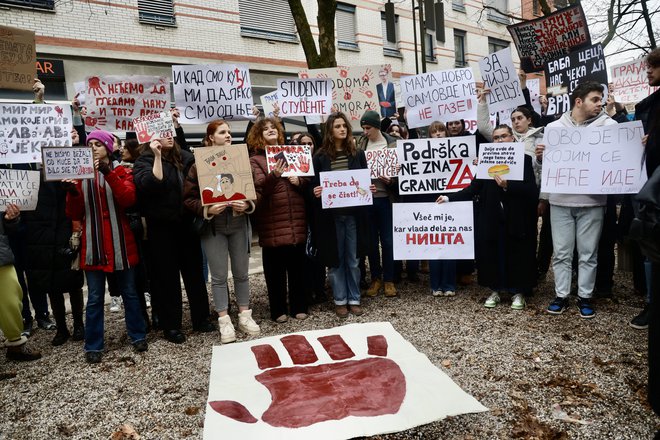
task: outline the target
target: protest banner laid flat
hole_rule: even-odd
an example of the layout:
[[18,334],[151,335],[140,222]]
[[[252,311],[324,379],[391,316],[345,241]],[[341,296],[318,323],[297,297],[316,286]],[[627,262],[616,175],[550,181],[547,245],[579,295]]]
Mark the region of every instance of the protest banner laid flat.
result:
[[285,162],[285,171],[282,175],[283,177],[294,176],[314,176],[314,170],[312,160],[312,147],[307,145],[280,145],[270,146],[266,146],[268,171],[271,172],[274,168],[278,160],[283,159]]
[[397,173],[397,166],[398,162],[397,151],[395,148],[382,148],[374,150],[367,150],[365,153],[372,180],[381,177],[396,177]]
[[642,140],[644,133],[641,121],[635,121],[626,123],[597,127],[546,127],[543,140],[544,146],[541,191],[549,193],[580,194],[636,194],[647,180],[643,157],[644,151]]
[[90,147],[83,146],[81,147],[42,147],[44,179],[46,181],[58,181],[64,179],[91,179],[95,177],[94,172],[94,164],[93,149]]
[[94,76],[86,78],[86,86],[85,97],[87,112],[84,121],[87,130],[104,130],[112,132],[121,131],[134,131],[133,119],[149,114],[169,110],[170,106],[169,82],[167,77],[162,77],[139,75],[135,76],[113,75],[111,76]]
[[423,194],[445,192],[456,192],[468,186],[474,178],[476,167],[473,163],[477,156],[475,140],[475,136],[406,140],[397,140],[397,156],[400,167],[399,178],[399,190],[401,194]]
[[256,200],[256,194],[248,152],[246,143],[237,145],[204,147],[195,148],[194,153],[200,192],[203,205],[210,205],[223,202],[243,200]]
[[152,139],[167,138],[171,138],[175,136],[175,130],[172,118],[172,115],[170,111],[154,113],[137,118],[133,120],[134,130],[136,132],[138,141],[142,143],[150,142]]
[[395,260],[419,260],[474,259],[474,251],[473,202],[453,202],[440,204],[434,203],[393,203],[393,247]]
[[373,201],[372,194],[370,190],[371,180],[369,169],[357,169],[353,170],[320,172],[320,185],[322,189],[321,200],[323,209],[368,205],[372,205]]
[[0,89],[9,89],[27,91],[31,91],[34,84],[34,79],[37,78],[35,41],[35,32],[6,26],[0,26]]
[[493,53],[481,59],[479,63],[484,88],[490,89],[490,93],[486,94],[486,100],[488,105],[489,111],[494,112],[511,109],[525,104],[525,99],[523,95],[519,78],[512,59],[510,46],[506,48]]
[[332,103],[332,83],[330,79],[317,78],[301,79],[290,78],[286,79],[278,79],[277,99],[280,109],[280,115],[289,117],[300,116],[326,115],[331,113]]
[[444,122],[466,119],[476,119],[477,102],[476,97],[476,86],[473,73],[471,68],[463,68],[437,71],[416,75],[402,77],[400,81],[402,94],[402,99],[407,111],[406,117],[410,128],[428,126],[432,122],[438,120]]
[[647,61],[643,58],[637,60],[612,66],[610,79],[613,84],[613,91],[609,91],[614,94],[617,102],[624,103],[636,103],[649,96],[656,91],[659,87],[650,87],[647,75]]
[[521,68],[526,72],[542,71],[547,62],[558,57],[567,55],[572,50],[591,44],[591,39],[585,15],[580,4],[556,11],[547,16],[507,26],[518,51],[521,62]]
[[71,138],[72,122],[71,108],[67,105],[63,106],[38,104],[0,104],[0,164],[12,164],[42,162],[41,148],[48,146],[72,146]]
[[497,174],[505,180],[520,181],[524,180],[524,163],[525,147],[524,143],[483,143],[479,145],[478,160],[475,178],[482,179],[493,180]]
[[265,94],[260,97],[261,104],[263,109],[263,112],[266,117],[274,117],[274,105],[278,103],[278,98],[277,89],[275,91]]
[[180,65],[172,66],[172,73],[175,102],[181,113],[180,121],[184,123],[199,124],[217,119],[234,120],[243,120],[252,119],[252,108],[253,104],[251,82],[248,67],[243,65],[223,64],[208,64],[206,65]]
[[8,204],[15,204],[19,207],[21,211],[30,211],[36,209],[40,184],[40,171],[9,169],[0,169],[0,212],[5,212]]

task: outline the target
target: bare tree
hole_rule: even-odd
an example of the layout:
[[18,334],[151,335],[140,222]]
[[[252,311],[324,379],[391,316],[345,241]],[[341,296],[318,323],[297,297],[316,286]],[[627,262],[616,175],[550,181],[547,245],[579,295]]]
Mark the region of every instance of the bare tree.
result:
[[318,9],[317,22],[319,30],[318,45],[318,50],[304,9],[301,0],[288,0],[289,5],[305,55],[308,66],[310,69],[336,66],[335,21],[335,15],[337,4],[337,0],[317,0]]

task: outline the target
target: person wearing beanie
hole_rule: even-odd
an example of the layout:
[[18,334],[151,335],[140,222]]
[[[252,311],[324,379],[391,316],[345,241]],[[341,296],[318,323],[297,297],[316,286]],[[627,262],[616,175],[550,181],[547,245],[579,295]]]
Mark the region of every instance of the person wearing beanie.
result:
[[366,124],[371,127],[378,128],[381,126],[381,120],[380,116],[378,112],[371,110],[367,110],[363,115],[360,120],[360,124],[363,128]]

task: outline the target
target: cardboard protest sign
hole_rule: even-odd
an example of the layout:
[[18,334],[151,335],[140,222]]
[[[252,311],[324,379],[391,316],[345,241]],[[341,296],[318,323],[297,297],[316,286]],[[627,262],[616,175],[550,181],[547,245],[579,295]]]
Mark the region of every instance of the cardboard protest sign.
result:
[[146,76],[142,75],[134,76],[115,75],[117,76],[94,76],[86,78],[86,87],[85,98],[87,110],[87,114],[84,119],[85,125],[88,130],[125,131],[134,131],[133,120],[138,117],[153,113],[169,110],[170,104],[169,82],[166,77]]
[[370,190],[371,180],[369,169],[356,169],[354,170],[320,172],[320,185],[322,189],[322,194],[321,196],[323,209],[369,205],[373,204],[372,194]]
[[633,61],[616,65],[611,67],[611,75],[610,79],[613,84],[613,90],[609,90],[615,97],[617,102],[624,103],[636,103],[649,96],[656,91],[659,87],[650,87],[647,75],[647,64],[645,59],[639,59]]
[[266,146],[267,163],[269,172],[273,170],[278,160],[282,159],[285,161],[286,169],[282,175],[283,177],[294,176],[314,176],[314,170],[312,160],[312,147],[308,145],[277,145],[275,146]]
[[407,111],[408,127],[413,128],[427,126],[432,122],[438,120],[444,122],[466,119],[476,119],[476,110],[477,106],[475,81],[471,68],[456,69],[436,71],[418,75],[402,77],[400,81],[402,93],[402,99]]
[[550,60],[566,55],[573,50],[591,44],[591,40],[585,15],[580,5],[562,9],[544,17],[507,26],[518,51],[521,61],[521,68],[526,72],[541,71]]
[[253,103],[250,76],[248,66],[228,64],[210,64],[206,65],[182,65],[172,66],[174,94],[177,108],[181,111],[180,121],[184,123],[199,124],[217,119],[234,120],[241,120],[252,119],[252,109]]
[[10,204],[17,204],[22,211],[28,211],[35,210],[37,205],[40,182],[40,171],[9,169],[0,169],[0,212],[6,211],[6,206]]
[[496,174],[506,180],[517,181],[524,181],[524,161],[525,147],[524,143],[483,143],[479,145],[478,162],[476,172],[476,178],[493,180]]
[[393,247],[395,260],[417,260],[474,259],[474,251],[473,202],[455,202],[439,204],[435,203],[393,203]]
[[71,146],[72,114],[69,106],[31,104],[0,104],[0,164],[14,164],[40,162],[42,157],[41,148],[47,146]]
[[274,117],[274,105],[278,103],[278,98],[277,89],[275,91],[265,94],[260,97],[261,105],[262,103],[263,112],[266,117]]
[[278,79],[277,97],[281,115],[291,117],[296,116],[319,115],[326,115],[331,113],[332,103],[332,84],[331,80],[318,78],[304,79],[294,79]]
[[549,193],[580,194],[636,194],[647,180],[643,157],[644,149],[641,140],[644,134],[641,120],[626,123],[597,127],[546,127],[543,142],[545,146],[541,182],[541,191]]
[[510,47],[493,53],[485,57],[479,61],[482,80],[484,83],[484,87],[491,90],[486,96],[488,107],[491,112],[506,110],[525,104],[525,99],[523,95],[519,79],[514,65],[512,59]]
[[397,150],[393,148],[382,148],[374,150],[367,150],[365,153],[370,173],[372,179],[376,179],[379,177],[396,177],[398,160],[397,155]]
[[526,81],[527,88],[530,94],[530,98],[532,106],[539,115],[542,114],[542,108],[539,100],[540,94],[540,78],[528,78]]
[[455,192],[469,186],[474,177],[476,167],[473,163],[477,155],[474,135],[457,137],[407,140],[397,140],[397,155],[400,166],[399,179],[399,190],[401,194],[424,194],[446,192]]
[[570,109],[570,95],[580,83],[588,80],[600,83],[606,88],[608,83],[604,52],[601,43],[576,50],[567,55],[554,59],[547,64],[545,68],[546,87],[553,94],[548,96],[548,104],[547,115],[563,114]]
[[200,191],[203,205],[210,205],[223,202],[242,200],[256,200],[256,194],[247,147],[244,143],[236,145],[204,147],[195,148],[194,153]]
[[171,138],[175,136],[175,130],[172,118],[172,115],[170,111],[154,113],[137,118],[133,120],[134,130],[136,132],[138,141],[142,143],[150,142],[152,139],[167,138]]
[[94,164],[93,149],[90,147],[42,147],[44,179],[46,181],[58,181],[64,179],[90,179],[94,178]]
[[34,84],[34,79],[37,78],[35,42],[35,32],[0,25],[0,89],[11,89],[16,90],[31,91]]

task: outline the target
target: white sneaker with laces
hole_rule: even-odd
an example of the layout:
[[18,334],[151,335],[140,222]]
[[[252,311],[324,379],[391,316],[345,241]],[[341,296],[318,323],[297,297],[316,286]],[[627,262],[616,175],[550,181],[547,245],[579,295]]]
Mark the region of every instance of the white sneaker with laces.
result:
[[444,296],[444,292],[441,290],[432,290],[432,296],[436,297],[440,297]]
[[144,294],[146,306],[146,308],[150,308],[151,306],[151,296],[149,292],[145,292]]
[[258,324],[253,320],[252,315],[252,309],[243,311],[238,314],[239,321],[238,326],[240,330],[247,334],[251,336],[255,336],[260,334],[260,328]]
[[446,297],[453,297],[457,294],[454,291],[450,290],[446,291],[444,293],[445,298]]
[[524,297],[522,294],[515,294],[512,298],[512,303],[511,308],[517,310],[521,310],[525,308],[526,304]]
[[111,301],[109,310],[112,312],[119,312],[121,309],[122,301],[121,297],[111,297]]
[[218,318],[220,337],[221,343],[225,344],[233,342],[236,340],[235,330],[229,315],[225,315]]
[[498,293],[496,292],[492,292],[491,294],[486,301],[485,300],[484,306],[488,308],[493,308],[497,306],[500,302],[500,298]]

